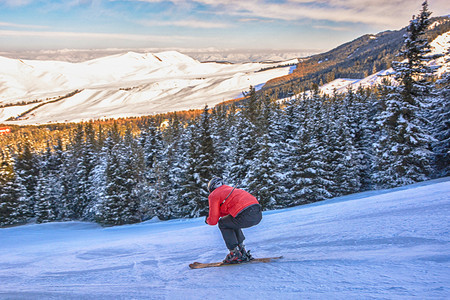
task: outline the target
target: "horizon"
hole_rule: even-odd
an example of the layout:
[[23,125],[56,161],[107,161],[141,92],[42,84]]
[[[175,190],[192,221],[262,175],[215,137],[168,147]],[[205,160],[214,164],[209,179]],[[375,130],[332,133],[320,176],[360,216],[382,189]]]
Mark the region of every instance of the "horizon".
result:
[[188,56],[202,62],[217,62],[240,63],[253,62],[276,61],[285,61],[296,58],[305,58],[322,52],[322,49],[281,49],[277,50],[267,49],[221,49],[209,47],[210,48],[132,48],[78,49],[60,49],[50,50],[46,49],[38,50],[6,51],[0,51],[0,57],[4,57],[13,59],[32,60],[40,60],[45,61],[50,60],[77,63],[114,55],[123,54],[131,52],[141,54],[146,54],[151,53],[155,54],[164,52],[175,51]]
[[[245,51],[249,49],[256,51],[283,51],[287,49],[301,51],[313,48],[316,53],[326,51],[365,34],[372,34],[387,30],[397,30],[406,26],[413,15],[420,10],[422,1],[397,0],[393,1],[346,1],[338,0],[310,1],[287,0],[283,1],[259,0],[243,1],[177,0],[166,1],[152,0],[75,0],[70,1],[32,0],[0,0],[0,52],[5,53],[73,50],[142,49],[192,49],[202,51],[214,49],[218,51]],[[435,0],[428,3],[433,17],[448,15],[446,0]]]

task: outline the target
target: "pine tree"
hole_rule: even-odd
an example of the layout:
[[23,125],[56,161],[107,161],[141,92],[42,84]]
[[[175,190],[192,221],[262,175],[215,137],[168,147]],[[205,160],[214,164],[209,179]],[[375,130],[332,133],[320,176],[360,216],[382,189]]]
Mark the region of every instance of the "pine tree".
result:
[[336,120],[330,118],[329,109],[329,100],[326,95],[320,96],[316,90],[312,96],[311,104],[312,103],[311,111],[309,113],[311,117],[309,126],[314,126],[312,139],[310,143],[311,149],[315,149],[310,153],[312,166],[314,168],[315,176],[313,183],[317,201],[329,198],[333,196],[333,191],[336,184],[336,173],[331,162],[334,156],[333,149],[334,145],[330,135],[332,124],[330,124]]
[[371,179],[373,171],[372,169],[374,157],[373,145],[377,139],[377,127],[375,123],[374,118],[377,112],[377,100],[374,94],[367,90],[365,90],[360,87],[355,95],[354,101],[348,101],[349,105],[348,112],[350,113],[348,121],[353,138],[353,143],[357,151],[358,167],[357,172],[361,182],[361,191],[369,190],[373,188]]
[[14,170],[13,161],[10,156],[9,150],[2,150],[0,160],[0,226],[11,225],[25,221],[25,214],[27,211],[23,209],[26,208],[20,197],[20,188]]
[[74,190],[73,179],[74,169],[72,161],[72,151],[69,149],[71,148],[63,150],[62,142],[59,138],[55,150],[55,157],[58,162],[57,165],[60,172],[58,178],[60,179],[62,187],[62,194],[59,203],[58,212],[59,220],[64,220],[66,221],[75,219],[74,206]]
[[295,139],[290,142],[290,147],[292,154],[288,162],[291,168],[287,175],[291,197],[286,203],[287,206],[291,206],[323,200],[331,197],[330,189],[332,185],[329,178],[333,176],[330,172],[327,165],[327,159],[329,156],[327,147],[328,141],[326,134],[326,119],[324,116],[324,107],[319,95],[316,93],[309,98],[304,100],[304,118],[297,132]]
[[429,23],[429,14],[426,0],[422,6],[422,10],[418,18],[414,16],[408,27],[404,47],[401,55],[405,57],[406,61],[401,63],[397,62],[393,64],[399,86],[386,86],[389,91],[384,102],[384,109],[378,118],[378,123],[381,127],[382,135],[376,147],[377,158],[374,180],[380,187],[390,187],[409,184],[430,178],[431,172],[431,158],[430,143],[433,139],[425,129],[426,120],[421,117],[425,115],[421,110],[425,108],[422,101],[429,91],[430,87],[428,80],[433,71],[425,65],[429,46],[426,40],[422,37]]
[[120,168],[121,166],[118,156],[113,150],[112,152],[108,153],[105,174],[105,187],[104,198],[101,204],[98,219],[100,223],[111,225],[120,225],[125,223],[121,216],[122,214],[123,208],[126,204],[126,200],[122,196],[124,188],[124,177],[123,179]]
[[251,123],[256,127],[258,127],[257,124],[260,113],[260,108],[261,110],[259,98],[254,87],[250,85],[249,91],[243,93],[246,99],[245,98],[244,107],[244,111],[243,109],[244,114],[249,121]]
[[182,173],[183,177],[181,184],[181,189],[178,201],[179,213],[184,216],[189,217],[198,217],[206,213],[207,197],[206,191],[203,190],[204,184],[200,178],[198,169],[200,153],[198,149],[200,148],[199,141],[199,133],[196,129],[196,124],[189,124],[186,137],[189,142],[189,146],[185,160],[186,160]]
[[[132,148],[137,146],[137,144],[133,144],[130,139],[130,131],[127,132],[125,139],[121,139],[118,134],[117,128],[114,126],[108,134],[108,138],[105,142],[104,152],[106,165],[104,174],[105,186],[103,194],[103,199],[99,205],[97,218],[99,222],[108,225],[119,225],[139,222],[141,220],[139,194],[136,188],[138,185],[139,168],[142,167],[137,164],[136,158],[133,154]],[[119,144],[115,142],[119,136]]]
[[215,152],[216,164],[221,167],[217,169],[217,176],[222,176],[225,178],[229,177],[229,171],[230,151],[233,146],[231,143],[231,137],[233,133],[232,129],[233,129],[232,119],[227,116],[227,110],[224,105],[218,105],[212,110],[211,119],[211,135],[213,138],[213,144]]
[[56,208],[54,203],[58,200],[53,192],[55,188],[51,188],[51,185],[54,184],[48,177],[41,177],[38,182],[37,191],[39,193],[39,197],[36,199],[34,208],[35,210],[36,222],[41,223],[54,221],[57,219]]
[[249,169],[257,155],[258,149],[258,138],[260,138],[262,134],[259,124],[261,111],[261,102],[253,86],[250,86],[249,92],[244,93],[246,99],[241,111],[236,111],[234,119],[237,125],[233,137],[229,140],[233,146],[230,152],[232,159],[230,163],[230,181],[244,189],[248,186]]
[[13,178],[15,174],[14,175],[13,161],[10,154],[10,149],[0,149],[0,183],[3,184],[9,181]]
[[164,159],[161,159],[159,165],[156,166],[157,173],[160,180],[165,199],[165,205],[168,209],[166,214],[168,218],[176,218],[185,217],[178,206],[182,183],[184,178],[183,171],[185,164],[185,158],[188,146],[188,143],[184,134],[184,129],[176,113],[174,116],[170,119],[169,126],[164,131],[164,150],[162,154]]
[[230,181],[244,189],[248,186],[248,175],[250,166],[252,165],[257,153],[258,147],[256,140],[257,137],[256,132],[256,127],[246,117],[239,113],[238,118],[238,124],[234,135],[231,140],[233,147],[230,153],[232,159],[230,167]]
[[120,151],[121,157],[121,172],[120,176],[124,179],[124,190],[125,204],[121,213],[121,216],[124,223],[136,223],[141,221],[140,204],[141,193],[140,184],[143,177],[141,170],[143,170],[143,160],[139,158],[140,153],[134,140],[127,141],[127,135],[126,133],[122,151]]
[[156,124],[154,120],[151,120],[146,130],[141,133],[140,142],[143,151],[142,164],[142,168],[144,171],[140,176],[139,182],[136,186],[137,189],[141,189],[141,200],[140,209],[145,219],[151,218],[157,215],[159,219],[168,219],[172,217],[171,206],[168,202],[170,193],[169,176],[170,168],[165,153],[166,149],[163,142],[163,138],[161,130]]
[[429,95],[433,86],[430,80],[433,76],[436,67],[430,66],[426,63],[437,57],[429,54],[431,52],[429,43],[425,37],[425,33],[430,23],[430,18],[431,13],[428,9],[428,4],[425,0],[422,4],[422,9],[418,16],[413,16],[407,28],[407,34],[405,35],[404,48],[400,51],[399,56],[405,58],[404,62],[393,61],[393,67],[396,72],[396,78],[400,83],[399,87],[401,96],[403,100],[415,106],[420,99],[419,96]]
[[[77,156],[76,175],[78,179],[77,181],[75,190],[77,195],[75,208],[76,217],[87,221],[92,215],[92,207],[96,200],[95,194],[93,190],[93,172],[97,161],[96,144],[95,132],[91,123],[88,123],[84,128],[84,139],[82,136],[80,147],[77,147],[77,151],[80,151]],[[83,130],[80,130],[80,134],[83,135]]]
[[347,111],[347,107],[339,103],[340,108],[335,110],[341,112],[335,123],[337,136],[336,134],[336,142],[339,154],[338,155],[337,164],[335,170],[336,170],[334,183],[336,186],[334,195],[344,195],[359,192],[361,187],[361,181],[359,169],[360,162],[359,158],[359,154],[355,146],[354,141],[355,137],[348,121],[349,116],[349,112]]
[[30,218],[34,216],[34,205],[36,193],[37,182],[39,174],[39,171],[37,159],[35,155],[32,151],[31,144],[28,142],[23,143],[25,144],[19,145],[19,152],[15,159],[14,165],[15,171],[20,189],[20,194],[21,200],[25,205],[25,211],[23,212],[26,217]]
[[208,198],[207,185],[210,179],[219,174],[216,164],[214,144],[211,136],[210,119],[207,105],[196,124],[190,126],[190,143],[187,163],[185,172],[186,176],[182,184],[181,199],[184,203],[182,205],[182,211],[192,217],[207,215],[208,207]]
[[67,147],[67,159],[65,162],[64,169],[66,176],[63,184],[64,191],[65,205],[67,208],[67,214],[66,218],[71,219],[69,220],[81,219],[82,212],[84,208],[78,205],[79,202],[84,203],[83,198],[84,196],[79,188],[79,180],[78,176],[80,164],[83,158],[83,154],[84,132],[82,124],[78,124]]
[[280,150],[277,146],[281,143],[281,127],[277,120],[277,105],[269,97],[265,97],[261,109],[261,113],[258,118],[258,122],[260,135],[257,140],[258,150],[252,163],[249,168],[247,176],[248,186],[249,192],[255,195],[264,209],[272,209],[281,207],[279,203],[286,193],[281,184],[280,163],[279,158],[276,154]]
[[434,111],[433,134],[436,140],[433,144],[433,151],[435,155],[434,159],[435,163],[436,171],[438,177],[450,176],[450,73],[447,73],[443,79],[438,82],[443,86],[436,100]]
[[152,185],[156,180],[154,172],[154,166],[162,150],[162,135],[160,129],[156,125],[154,120],[151,120],[149,125],[146,129],[142,131],[140,138],[140,143],[142,148],[143,148],[145,164],[146,172],[145,176]]
[[300,153],[298,151],[301,146],[297,135],[300,129],[304,127],[307,121],[306,116],[306,109],[308,101],[297,97],[285,103],[285,107],[280,117],[281,133],[281,138],[278,150],[281,163],[280,169],[282,174],[284,174],[284,183],[282,186],[285,191],[283,194],[280,204],[284,206],[291,206],[297,201],[294,198],[293,192],[296,188],[297,184],[295,179],[297,176],[296,172],[298,171],[301,166],[301,162],[298,161]]
[[290,147],[292,154],[288,160],[291,167],[287,175],[287,181],[291,196],[282,203],[288,207],[313,202],[317,200],[315,192],[315,180],[317,180],[316,171],[312,155],[314,150],[313,147],[315,146],[312,139],[313,134],[308,126],[299,128],[296,138],[290,142]]
[[157,215],[160,220],[166,220],[170,219],[174,216],[177,215],[175,205],[175,194],[173,190],[172,178],[170,170],[169,163],[167,159],[166,153],[162,153],[159,157],[155,164],[155,183],[153,184],[152,197],[152,203],[154,203],[155,214]]
[[330,191],[334,196],[343,195],[360,191],[361,185],[361,156],[360,149],[357,148],[357,137],[360,133],[359,118],[356,117],[357,111],[357,107],[355,104],[355,95],[350,88],[345,96],[335,94],[331,100],[326,102],[327,113],[326,118],[323,122],[327,124],[326,128],[327,144],[329,157],[327,159],[327,165],[332,183]]
[[47,150],[44,155],[41,156],[39,169],[40,173],[37,185],[36,199],[34,205],[35,214],[37,223],[51,222],[57,219],[57,203],[60,199],[62,194],[62,190],[60,182],[53,165],[51,147],[48,141],[47,146]]
[[198,167],[199,173],[200,178],[205,182],[203,186],[206,190],[207,184],[212,177],[222,175],[216,164],[217,163],[216,154],[213,141],[211,134],[210,116],[209,113],[208,106],[205,106],[203,113],[201,116],[199,125],[200,127],[198,128],[200,132],[199,137],[199,163]]

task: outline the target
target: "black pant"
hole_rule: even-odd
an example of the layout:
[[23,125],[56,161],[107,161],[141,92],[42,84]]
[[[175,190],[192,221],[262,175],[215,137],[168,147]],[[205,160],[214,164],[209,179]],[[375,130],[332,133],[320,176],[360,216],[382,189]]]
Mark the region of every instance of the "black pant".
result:
[[245,237],[241,229],[251,227],[261,222],[262,216],[261,206],[259,204],[255,204],[248,207],[243,210],[235,217],[228,215],[220,219],[218,223],[219,228],[221,231],[224,240],[228,249],[231,250],[233,249],[244,241]]

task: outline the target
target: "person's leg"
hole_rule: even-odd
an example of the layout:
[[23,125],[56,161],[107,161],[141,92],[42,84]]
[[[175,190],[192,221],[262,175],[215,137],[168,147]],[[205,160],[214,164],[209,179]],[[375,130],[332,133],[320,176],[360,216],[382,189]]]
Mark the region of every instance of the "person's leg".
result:
[[239,244],[239,240],[243,238],[245,239],[235,218],[230,215],[223,217],[219,220],[218,225],[219,228],[221,232],[226,245],[229,250],[233,250]]
[[235,219],[238,224],[239,224],[240,228],[246,228],[254,226],[258,224],[259,224],[262,219],[262,213],[261,206],[259,205],[251,205],[253,206],[248,207],[238,214]]
[[220,219],[218,225],[221,232],[224,240],[228,249],[231,250],[240,244],[242,244],[245,239],[245,237],[241,229],[242,228],[247,228],[256,225],[260,222],[262,218],[261,208],[259,205],[255,205],[249,207],[244,210],[235,218],[230,215],[224,217]]
[[236,229],[235,232],[237,240],[238,245],[242,245],[244,240],[245,240],[245,237],[242,230],[239,228],[240,229]]

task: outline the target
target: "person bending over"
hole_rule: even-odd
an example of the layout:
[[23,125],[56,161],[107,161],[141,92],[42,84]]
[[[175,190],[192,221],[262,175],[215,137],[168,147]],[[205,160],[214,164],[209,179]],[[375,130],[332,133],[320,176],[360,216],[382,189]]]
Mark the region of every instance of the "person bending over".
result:
[[217,177],[210,180],[208,186],[208,190],[210,194],[208,198],[209,206],[209,214],[205,221],[209,225],[213,226],[217,224],[220,230],[226,245],[230,252],[222,262],[229,264],[249,261],[253,259],[249,251],[246,251],[243,242],[246,239],[241,229],[254,226],[260,223],[262,216],[262,209],[257,199],[252,195],[244,190],[229,186],[224,184],[222,179]]

